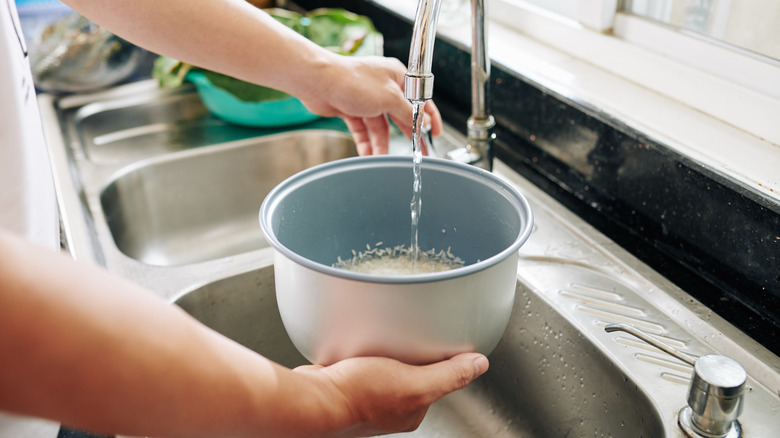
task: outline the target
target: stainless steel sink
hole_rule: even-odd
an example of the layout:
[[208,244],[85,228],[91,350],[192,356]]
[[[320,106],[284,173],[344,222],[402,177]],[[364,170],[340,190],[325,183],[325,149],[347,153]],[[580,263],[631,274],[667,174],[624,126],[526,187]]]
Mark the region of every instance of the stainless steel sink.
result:
[[254,351],[278,363],[291,368],[309,363],[295,348],[285,331],[277,305],[274,284],[274,272],[272,266],[267,266],[241,274],[225,278],[195,289],[174,300],[177,305],[201,322],[218,332]]
[[[65,98],[60,103],[70,139],[76,144],[90,162],[101,165],[122,165],[130,161],[181,150],[186,150],[289,131],[285,129],[244,127],[228,123],[210,115],[191,86],[184,86],[178,89],[160,90],[152,83],[146,82],[139,87],[135,84],[112,95],[109,100],[92,100],[85,103],[77,97]],[[305,129],[338,129],[340,122],[330,119],[321,120],[305,125]]]
[[[284,131],[234,127],[208,115],[191,87],[161,91],[152,81],[114,88],[101,93],[62,97],[38,96],[58,190],[65,245],[75,258],[104,266],[109,271],[145,286],[170,303],[176,303],[205,324],[252,349],[290,367],[306,363],[289,341],[277,312],[273,283],[273,250],[264,244],[257,222],[258,209],[266,193],[281,179],[309,166],[355,153],[342,121],[327,119]],[[509,327],[491,358],[491,370],[466,389],[450,395],[434,405],[414,437],[527,437],[546,436],[682,437],[676,414],[684,407],[692,368],[626,335],[604,332],[605,325],[618,322],[634,325],[693,357],[716,352],[739,360],[749,376],[742,423],[745,436],[774,436],[780,428],[780,359],[722,319],[582,221],[503,163],[496,161],[495,172],[523,191],[534,209],[535,230],[520,252],[517,294]],[[449,125],[435,146],[440,154],[463,145],[464,137]],[[391,148],[394,153],[408,153],[408,140],[398,137]]]
[[[462,438],[481,437],[518,437],[609,436],[662,437],[664,428],[661,415],[647,395],[634,384],[624,372],[551,306],[518,283],[516,303],[507,332],[491,357],[491,367],[487,373],[464,390],[448,396],[433,406],[420,428],[409,436]],[[293,367],[309,363],[297,351],[287,336],[277,310],[272,266],[268,266],[206,285],[183,295],[174,302],[206,325],[249,348],[285,366]]]
[[142,162],[121,171],[100,194],[101,205],[112,236],[119,250],[128,256],[150,265],[169,266],[200,262],[243,253],[267,246],[258,224],[259,205],[270,190],[286,178],[313,165],[357,155],[352,138],[343,132],[323,130],[304,130],[236,141]]
[[328,161],[357,155],[355,147],[343,122],[337,119],[322,119],[293,128],[275,129],[241,127],[217,119],[206,110],[192,86],[162,90],[152,81],[144,81],[88,95],[55,96],[42,94],[39,100],[53,163],[62,220],[64,244],[77,259],[98,263],[163,295],[178,293],[202,274],[210,278],[256,258],[253,253],[267,246],[258,225],[257,213],[264,197],[279,182],[301,170]]

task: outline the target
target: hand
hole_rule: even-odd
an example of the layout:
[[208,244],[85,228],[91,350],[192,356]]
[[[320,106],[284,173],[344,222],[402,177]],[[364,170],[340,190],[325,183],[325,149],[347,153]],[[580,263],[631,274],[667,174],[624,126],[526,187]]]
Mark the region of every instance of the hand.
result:
[[[300,100],[313,112],[326,117],[340,117],[344,119],[353,137],[360,155],[384,154],[388,153],[389,133],[388,116],[407,138],[411,138],[413,113],[412,104],[404,97],[403,86],[406,69],[398,59],[383,57],[362,57],[334,56],[328,73],[319,82],[317,92]],[[426,119],[430,122],[432,136],[439,136],[442,131],[442,121],[440,113],[432,101],[427,101],[424,108]]]
[[407,365],[392,359],[374,357],[347,359],[327,367],[316,365],[298,367],[293,371],[308,376],[332,394],[328,399],[331,404],[335,404],[348,419],[345,424],[355,426],[347,429],[347,434],[337,436],[370,436],[392,433],[413,431],[419,426],[431,404],[445,395],[464,387],[488,369],[487,357],[477,353],[464,353],[445,361],[423,366]]

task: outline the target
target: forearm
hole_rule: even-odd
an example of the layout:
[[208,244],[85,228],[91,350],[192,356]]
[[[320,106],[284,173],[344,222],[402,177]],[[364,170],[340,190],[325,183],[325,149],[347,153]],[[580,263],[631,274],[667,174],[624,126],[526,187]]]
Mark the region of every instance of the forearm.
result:
[[68,5],[112,32],[148,50],[195,65],[284,91],[302,98],[307,98],[317,90],[311,80],[303,80],[303,76],[316,77],[318,70],[326,70],[336,55],[320,47],[278,22],[267,14],[243,0],[198,0],[176,1],[141,0],[64,0]]
[[69,258],[30,246],[0,232],[0,409],[55,419],[70,425],[108,433],[163,436],[257,436],[262,431],[274,436],[310,436],[344,426],[338,417],[324,411],[326,394],[304,377],[279,366],[205,328],[176,307],[163,302],[130,283],[114,278],[97,268],[72,262]]
[[[387,153],[389,133],[387,116],[411,139],[412,106],[403,94],[405,67],[399,60],[380,57],[358,57],[338,55],[317,45],[283,25],[267,14],[243,0],[63,0],[70,6],[112,32],[150,51],[244,80],[286,92],[300,99],[309,110],[322,116],[343,118],[352,134],[359,154]],[[441,116],[431,101],[424,108],[431,120],[432,135],[440,135],[442,128]]]

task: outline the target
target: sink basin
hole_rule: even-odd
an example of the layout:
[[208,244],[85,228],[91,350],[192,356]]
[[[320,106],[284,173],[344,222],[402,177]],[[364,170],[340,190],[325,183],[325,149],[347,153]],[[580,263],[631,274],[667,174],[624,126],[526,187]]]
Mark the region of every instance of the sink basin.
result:
[[[518,283],[516,300],[509,326],[501,342],[490,356],[491,364],[489,371],[465,389],[447,396],[432,406],[421,427],[409,437],[446,437],[450,438],[497,437],[608,436],[663,437],[663,425],[657,410],[645,394],[617,367],[564,318],[545,302]],[[275,295],[273,267],[269,266],[210,283],[183,295],[174,302],[204,324],[245,346],[287,367],[294,367],[308,363],[297,351],[287,335],[278,312]]]
[[[190,85],[171,90],[155,90],[151,99],[148,92],[131,92],[108,101],[101,100],[87,103],[68,112],[66,119],[74,139],[90,162],[100,166],[120,164],[146,157],[290,131],[280,128],[252,128],[235,125],[214,117],[205,107]],[[332,119],[322,119],[303,126],[317,129],[338,126],[339,122]]]
[[257,213],[262,200],[271,189],[287,177],[316,164],[357,155],[350,135],[332,130],[303,130],[231,142],[218,146],[196,149],[138,163],[123,171],[110,182],[99,196],[108,227],[117,247],[126,255],[149,265],[172,266],[204,261],[246,252],[267,246],[257,222]]
[[201,287],[175,300],[175,304],[209,327],[248,348],[278,363],[288,367],[310,364],[296,349],[287,335],[278,310],[275,293],[273,268],[269,266],[254,271],[223,279]]

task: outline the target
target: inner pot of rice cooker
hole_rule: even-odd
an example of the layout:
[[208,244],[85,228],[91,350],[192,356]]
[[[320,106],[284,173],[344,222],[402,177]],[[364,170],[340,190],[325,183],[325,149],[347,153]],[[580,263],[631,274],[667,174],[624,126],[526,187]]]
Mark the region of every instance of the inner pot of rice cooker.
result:
[[383,356],[414,364],[432,363],[463,352],[477,351],[488,355],[498,343],[508,323],[514,302],[519,248],[531,234],[533,218],[531,207],[523,195],[501,178],[477,167],[439,158],[423,158],[421,178],[422,207],[419,219],[419,246],[422,251],[444,251],[463,260],[463,265],[447,271],[406,275],[384,275],[356,272],[333,267],[338,261],[352,258],[354,254],[374,248],[411,247],[412,157],[396,156],[352,157],[315,166],[290,177],[272,190],[262,203],[259,218],[264,235],[274,250],[275,284],[279,310],[287,332],[297,349],[312,363],[326,365],[355,356]]

